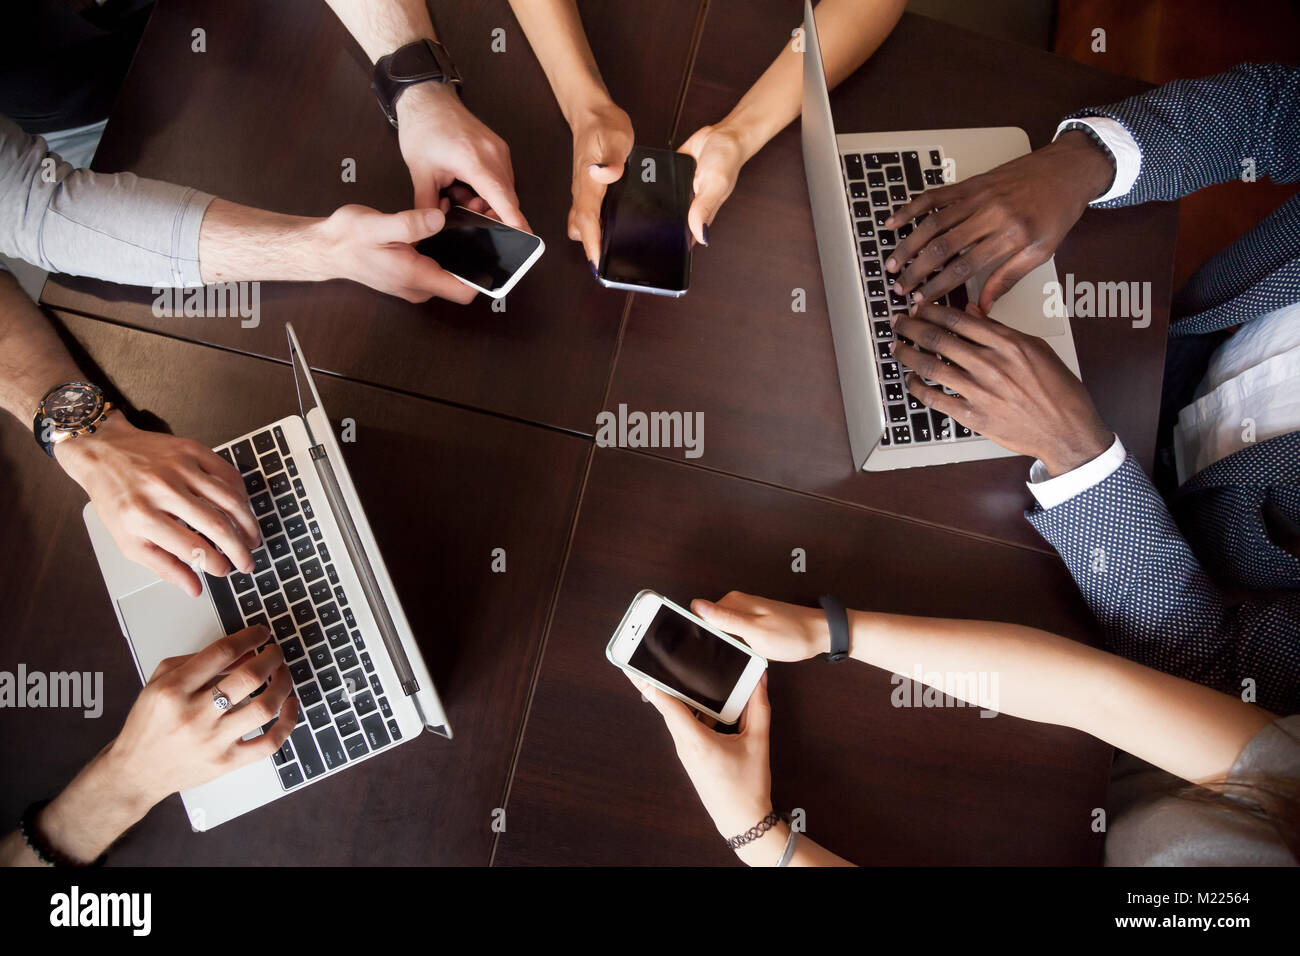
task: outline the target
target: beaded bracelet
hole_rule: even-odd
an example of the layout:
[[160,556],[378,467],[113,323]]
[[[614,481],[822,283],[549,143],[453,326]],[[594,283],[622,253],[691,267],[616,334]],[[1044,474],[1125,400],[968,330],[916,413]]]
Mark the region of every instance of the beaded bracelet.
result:
[[43,865],[53,867],[98,867],[103,865],[107,854],[103,854],[93,862],[85,864],[66,856],[55,849],[42,837],[36,826],[36,819],[39,814],[51,801],[39,800],[29,805],[23,813],[19,823],[19,831],[26,845]]

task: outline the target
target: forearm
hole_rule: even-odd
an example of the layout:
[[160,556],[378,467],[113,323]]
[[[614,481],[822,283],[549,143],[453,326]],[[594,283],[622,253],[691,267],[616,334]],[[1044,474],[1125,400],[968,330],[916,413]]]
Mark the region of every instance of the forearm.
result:
[[[127,776],[115,768],[109,749],[105,748],[77,776],[66,788],[41,811],[36,820],[37,829],[46,842],[59,853],[81,863],[91,863],[101,855],[124,833],[147,813],[154,803],[136,792]],[[0,844],[0,866],[37,866],[41,862],[14,830]]]
[[[857,69],[885,40],[900,18],[905,6],[905,0],[822,0],[814,10],[828,87],[832,89]],[[788,39],[779,55],[721,123],[738,134],[747,161],[801,112],[803,53],[795,51],[793,41]]]
[[868,612],[851,612],[851,655],[856,659],[907,677],[921,676],[921,681],[972,704],[1021,718],[1077,728],[1188,780],[1199,781],[1226,775],[1247,742],[1274,718],[1269,714],[1238,699],[1054,634],[1014,624],[916,617]]
[[[789,839],[790,825],[782,820],[761,838],[737,849],[737,857],[749,867],[777,866]],[[792,867],[849,867],[853,864],[819,845],[804,834],[800,834],[787,866]]]
[[609,95],[590,47],[574,0],[511,0],[512,10],[541,65],[563,114],[572,127],[581,111],[609,101]]
[[214,198],[208,209],[199,234],[199,261],[203,283],[243,281],[318,281],[340,274],[328,262],[328,249],[322,230],[323,219],[279,214]]
[[25,426],[29,426],[41,400],[49,389],[56,385],[81,378],[79,369],[46,318],[22,289],[12,274],[0,270],[0,406]]
[[438,39],[424,0],[325,0],[364,51],[372,63],[402,46],[423,38]]

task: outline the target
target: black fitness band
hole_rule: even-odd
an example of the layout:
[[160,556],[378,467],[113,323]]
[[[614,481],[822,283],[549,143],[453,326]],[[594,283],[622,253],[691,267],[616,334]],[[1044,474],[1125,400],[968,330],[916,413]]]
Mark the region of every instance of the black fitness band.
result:
[[102,854],[94,861],[88,864],[81,863],[57,851],[40,833],[36,825],[36,819],[39,814],[51,801],[41,800],[29,805],[22,815],[19,825],[19,831],[26,845],[43,865],[54,867],[99,867],[104,864],[107,853]]
[[836,662],[843,661],[849,657],[850,643],[850,636],[847,613],[843,603],[833,595],[828,594],[820,597],[818,601],[825,612],[829,626],[830,640],[829,661]]

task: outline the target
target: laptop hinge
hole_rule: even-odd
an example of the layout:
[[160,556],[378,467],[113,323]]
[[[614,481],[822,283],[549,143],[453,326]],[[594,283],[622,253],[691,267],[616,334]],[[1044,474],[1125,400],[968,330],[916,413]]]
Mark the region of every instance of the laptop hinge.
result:
[[325,491],[330,509],[336,520],[349,556],[356,571],[366,599],[398,676],[403,693],[409,697],[419,692],[419,684],[412,669],[403,643],[387,607],[371,565],[345,502],[324,444],[317,443],[310,446],[310,453]]

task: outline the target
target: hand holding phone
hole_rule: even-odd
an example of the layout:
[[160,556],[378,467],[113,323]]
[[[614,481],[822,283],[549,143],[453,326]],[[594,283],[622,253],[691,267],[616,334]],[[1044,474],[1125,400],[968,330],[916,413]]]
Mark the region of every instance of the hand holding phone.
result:
[[644,589],[635,598],[607,647],[606,656],[616,666],[724,724],[735,724],[765,670],[767,662],[753,650],[655,592]]
[[453,206],[446,214],[444,227],[437,233],[417,243],[416,251],[434,260],[447,272],[471,288],[495,298],[504,297],[544,252],[544,242],[538,237],[460,206]]
[[696,161],[685,153],[637,146],[631,149],[623,176],[607,188],[601,210],[601,254],[596,277],[605,287],[672,296],[683,296],[689,285],[692,236],[687,224]]

